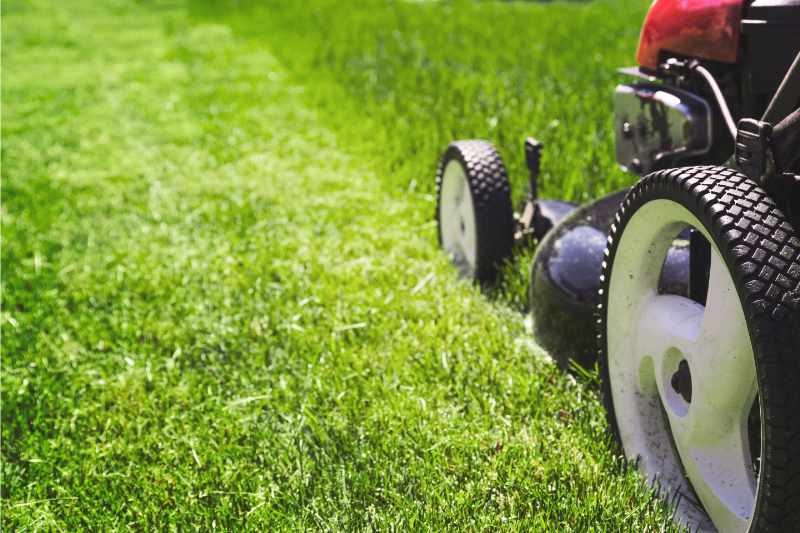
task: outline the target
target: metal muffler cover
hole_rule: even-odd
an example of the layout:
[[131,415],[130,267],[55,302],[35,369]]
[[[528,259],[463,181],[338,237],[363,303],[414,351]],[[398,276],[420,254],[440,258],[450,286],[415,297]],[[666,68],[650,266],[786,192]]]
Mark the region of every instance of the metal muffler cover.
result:
[[616,87],[614,98],[614,121],[617,161],[625,170],[643,175],[651,171],[679,164],[681,160],[708,152],[712,143],[711,109],[705,100],[684,90],[651,83],[640,83],[631,85],[621,84]]

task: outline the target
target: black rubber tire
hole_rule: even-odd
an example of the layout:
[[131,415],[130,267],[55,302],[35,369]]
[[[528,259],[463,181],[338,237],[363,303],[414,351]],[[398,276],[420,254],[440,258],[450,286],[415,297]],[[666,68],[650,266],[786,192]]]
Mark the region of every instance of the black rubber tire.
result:
[[680,203],[699,219],[716,242],[731,273],[743,307],[754,351],[759,392],[761,398],[763,431],[759,483],[751,531],[800,531],[800,240],[789,222],[766,192],[746,176],[728,168],[716,166],[697,166],[659,171],[646,176],[630,191],[618,212],[610,232],[601,281],[597,321],[603,398],[610,426],[621,448],[621,442],[610,387],[605,325],[610,281],[619,240],[633,214],[646,203],[658,199],[668,199]]
[[441,201],[441,192],[443,173],[448,163],[454,160],[461,164],[467,179],[474,207],[477,239],[477,258],[474,279],[484,285],[490,285],[497,280],[500,266],[511,254],[513,245],[515,224],[513,214],[510,184],[505,166],[498,152],[491,143],[481,140],[452,141],[440,159],[436,176],[436,217],[438,232],[438,243],[442,246]]

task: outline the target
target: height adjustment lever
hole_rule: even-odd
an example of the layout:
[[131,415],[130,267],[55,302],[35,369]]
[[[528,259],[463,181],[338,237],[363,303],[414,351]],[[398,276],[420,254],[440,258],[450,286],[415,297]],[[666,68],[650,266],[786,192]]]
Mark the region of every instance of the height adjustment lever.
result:
[[527,137],[524,144],[525,158],[529,173],[529,194],[531,199],[535,201],[538,197],[538,178],[540,171],[540,163],[543,146],[544,145],[533,137]]
[[525,141],[524,146],[525,158],[529,173],[529,192],[522,213],[515,216],[517,220],[517,229],[515,232],[515,240],[519,242],[528,238],[534,238],[544,232],[537,233],[536,221],[539,215],[538,196],[538,178],[540,170],[540,162],[543,145],[533,137],[528,137]]

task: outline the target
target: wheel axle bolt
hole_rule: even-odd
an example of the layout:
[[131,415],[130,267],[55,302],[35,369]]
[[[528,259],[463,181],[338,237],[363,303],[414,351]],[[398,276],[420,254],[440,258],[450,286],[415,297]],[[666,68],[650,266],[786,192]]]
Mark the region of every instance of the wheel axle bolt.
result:
[[633,136],[633,128],[631,124],[627,121],[624,121],[621,129],[622,133],[625,138],[632,138]]

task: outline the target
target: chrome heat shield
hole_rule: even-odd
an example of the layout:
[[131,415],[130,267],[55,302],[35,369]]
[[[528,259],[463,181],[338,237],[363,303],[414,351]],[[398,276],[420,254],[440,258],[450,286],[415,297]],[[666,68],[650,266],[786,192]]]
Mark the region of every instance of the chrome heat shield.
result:
[[617,161],[625,170],[642,175],[654,170],[678,165],[685,159],[708,152],[712,144],[712,134],[711,111],[708,103],[702,98],[683,90],[658,84],[641,83],[631,85],[621,84],[616,87],[614,98],[614,121]]

